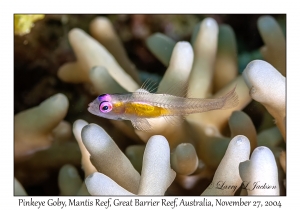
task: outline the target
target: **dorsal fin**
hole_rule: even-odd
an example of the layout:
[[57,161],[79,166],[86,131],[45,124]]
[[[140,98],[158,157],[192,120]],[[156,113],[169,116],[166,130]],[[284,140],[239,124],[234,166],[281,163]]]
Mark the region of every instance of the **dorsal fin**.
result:
[[157,94],[165,94],[177,96],[186,98],[187,97],[188,87],[188,82],[178,82],[178,80],[176,84],[174,83],[167,87],[163,87],[163,88],[159,86],[158,89]]
[[155,81],[151,78],[147,78],[140,88],[138,89],[142,89],[148,91],[146,92],[154,93],[158,86],[156,81]]
[[134,92],[145,93],[149,93],[149,91],[145,89],[141,88],[138,89]]

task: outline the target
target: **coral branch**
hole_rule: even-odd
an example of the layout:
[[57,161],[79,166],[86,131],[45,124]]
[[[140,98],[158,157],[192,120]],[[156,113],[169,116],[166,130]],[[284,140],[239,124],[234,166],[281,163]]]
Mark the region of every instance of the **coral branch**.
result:
[[139,78],[137,70],[134,65],[130,61],[122,44],[114,29],[112,24],[108,18],[104,17],[97,17],[91,22],[90,26],[90,30],[93,37],[97,40],[113,55],[116,60],[125,71],[138,83],[139,83]]
[[91,155],[91,161],[98,171],[108,176],[121,186],[127,190],[133,193],[137,193],[140,180],[140,176],[134,168],[128,159],[118,147],[108,134],[99,126],[95,124],[89,124],[84,127],[81,134],[83,143],[88,151]]
[[263,104],[271,115],[275,118],[277,126],[285,140],[286,129],[285,124],[286,110],[286,93],[285,89],[286,79],[271,65],[264,61],[256,60],[249,63],[243,73],[243,77],[246,83],[250,89],[250,94],[253,99]]
[[93,86],[98,94],[105,93],[123,93],[127,92],[120,84],[115,81],[113,77],[109,74],[106,68],[101,66],[95,66],[97,67],[93,67],[90,71],[89,77]]
[[147,143],[144,154],[143,161],[143,166],[141,174],[141,178],[138,193],[140,195],[163,195],[175,178],[176,174],[170,167],[170,150],[168,142],[163,136],[155,135],[150,138]]
[[189,97],[200,98],[206,98],[211,96],[212,81],[213,75],[213,69],[217,47],[218,33],[218,27],[217,23],[214,19],[210,18],[205,18],[201,23],[200,29],[196,39],[193,45],[194,53],[195,53],[193,66],[192,71],[190,75],[190,78],[188,94]]
[[168,66],[170,61],[173,49],[175,46],[175,41],[163,34],[159,33],[155,33],[147,38],[146,43],[148,48],[157,58],[159,60],[166,66]]
[[57,73],[58,77],[63,81],[69,83],[74,83],[76,84],[81,83],[84,81],[89,81],[85,72],[83,72],[82,68],[78,62],[70,62],[62,65],[59,69]]
[[261,52],[265,60],[270,63],[284,76],[286,75],[286,43],[284,35],[279,25],[273,17],[269,16],[261,16],[258,20],[258,29],[260,33],[265,44],[265,46],[261,48]]
[[245,113],[241,111],[236,111],[234,112],[233,112],[229,120],[229,125],[231,132],[231,137],[233,137],[239,135],[243,135],[247,137],[250,142],[251,148],[251,153],[257,146],[257,137],[256,130],[250,117]]
[[19,181],[15,178],[14,179],[14,195],[17,196],[27,196],[27,194],[25,190]]
[[69,164],[66,164],[60,169],[58,177],[58,183],[60,191],[60,195],[76,195],[79,190],[80,189],[82,184],[82,180],[79,175],[75,167]]
[[83,169],[85,173],[85,177],[86,177],[93,173],[97,171],[97,170],[92,164],[90,161],[90,154],[87,150],[82,141],[81,134],[81,132],[84,126],[88,125],[88,123],[86,121],[82,120],[76,120],[73,125],[73,132],[76,139],[78,143],[81,153],[81,164]]
[[53,136],[55,140],[62,143],[62,142],[66,142],[70,140],[72,136],[72,131],[71,126],[69,122],[62,120],[52,131]]
[[277,146],[282,142],[283,142],[283,138],[278,128],[278,127],[275,126],[268,129],[264,130],[258,134],[257,139],[258,143],[257,141],[258,146],[265,146],[271,148]]
[[69,39],[78,60],[76,64],[80,66],[75,67],[79,74],[75,76],[73,71],[74,63],[71,65],[66,64],[59,69],[58,76],[64,81],[71,81],[71,77],[72,78],[76,77],[73,82],[90,82],[89,76],[89,72],[92,67],[98,66],[102,66],[106,68],[111,76],[123,87],[128,91],[135,91],[138,87],[137,83],[123,70],[112,55],[108,51],[105,47],[99,43],[94,39],[84,32],[83,30],[74,28],[69,33]]
[[117,195],[135,195],[125,189],[119,185],[113,180],[107,176],[101,173],[96,172],[92,174],[85,179],[85,182],[88,190],[91,195],[110,195],[108,196]]
[[187,42],[182,41],[177,43],[174,48],[172,54],[169,64],[169,66],[164,75],[159,85],[157,93],[166,93],[183,97],[186,95],[186,84],[188,83],[189,77],[193,63],[194,54],[193,51],[192,46]]
[[182,143],[178,145],[175,150],[171,155],[171,165],[172,167],[178,174],[183,175],[189,175],[193,173],[194,173],[198,166],[198,157],[195,149],[193,145],[188,143]]
[[30,155],[37,151],[46,149],[50,147],[53,141],[53,136],[52,132],[59,124],[65,116],[69,105],[68,100],[65,95],[61,94],[57,94],[42,102],[39,106],[29,109],[17,114],[15,117],[15,121],[14,125],[15,131],[14,130],[15,140],[15,160],[19,160],[26,156]]
[[242,180],[239,175],[239,164],[243,161],[248,160],[250,153],[250,143],[246,136],[238,135],[231,140],[229,144],[225,154],[216,171],[212,182],[210,185],[201,195],[233,195],[242,183]]
[[[162,136],[157,135],[150,138],[146,146],[143,158],[143,166],[139,183],[127,183],[132,185],[139,184],[138,193],[134,194],[143,195],[163,195],[175,178],[176,174],[170,167],[170,149],[167,140]],[[99,162],[106,162],[110,164],[106,167],[111,167],[118,175],[110,174],[110,176],[100,173],[96,172],[87,177],[85,181],[88,190],[91,195],[134,195],[130,192],[117,181],[113,178],[119,178],[116,176],[120,176],[121,181],[125,181],[122,179],[127,179],[128,169],[122,165],[120,166],[118,162],[112,162],[117,160],[115,156],[114,148],[113,150],[109,150],[111,151],[113,156],[103,155]],[[83,137],[89,133],[89,135],[93,135],[94,130],[90,130],[97,128],[90,128],[85,127],[83,131]],[[122,167],[121,169],[116,170],[115,166],[116,167]],[[105,148],[106,150],[111,149],[109,146]],[[113,142],[107,142],[107,144],[113,144]],[[96,149],[100,149],[99,148],[96,144]],[[93,127],[95,125],[87,125]],[[109,160],[114,157],[114,160]],[[105,151],[99,151],[102,153]],[[127,167],[129,165],[126,163]],[[117,154],[119,156],[121,155]]]
[[242,162],[239,166],[239,172],[241,177],[249,195],[279,195],[278,171],[275,159],[273,154],[271,150],[266,147],[262,146],[256,148],[253,152],[249,161]]
[[221,25],[219,28],[218,46],[216,58],[215,63],[215,68],[213,78],[213,88],[214,92],[215,92],[221,89],[233,80],[235,79],[238,73],[237,62],[237,49],[235,35],[233,29],[228,25]]

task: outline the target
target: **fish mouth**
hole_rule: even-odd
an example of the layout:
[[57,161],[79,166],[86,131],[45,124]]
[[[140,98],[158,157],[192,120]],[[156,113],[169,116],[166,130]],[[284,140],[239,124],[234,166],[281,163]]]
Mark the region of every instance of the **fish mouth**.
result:
[[88,104],[88,109],[87,107],[88,112],[92,113],[90,114],[98,115],[98,114],[97,110],[98,112],[97,105],[94,103],[92,102]]
[[87,110],[92,113],[93,107],[93,103],[92,102],[88,104],[88,106]]

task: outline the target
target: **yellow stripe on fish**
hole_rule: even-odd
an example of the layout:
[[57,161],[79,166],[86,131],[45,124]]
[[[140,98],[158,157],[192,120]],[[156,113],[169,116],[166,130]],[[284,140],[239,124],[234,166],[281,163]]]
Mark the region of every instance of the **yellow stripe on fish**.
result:
[[128,114],[134,115],[138,117],[148,118],[152,118],[164,116],[169,114],[170,113],[168,109],[162,107],[154,106],[149,104],[137,102],[127,102],[129,103],[125,103],[125,113]]

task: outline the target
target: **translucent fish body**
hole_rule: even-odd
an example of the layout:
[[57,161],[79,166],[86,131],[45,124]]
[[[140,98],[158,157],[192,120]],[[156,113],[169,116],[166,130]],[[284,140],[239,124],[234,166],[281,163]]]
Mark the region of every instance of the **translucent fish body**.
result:
[[204,112],[212,110],[225,109],[233,107],[238,104],[238,97],[234,89],[223,96],[218,98],[211,99],[187,98],[166,94],[160,94],[150,93],[144,89],[140,89],[133,93],[119,94],[104,94],[99,96],[92,102],[89,105],[88,111],[98,116],[115,120],[131,120],[133,126],[139,130],[146,130],[151,129],[151,126],[147,120],[147,119],[152,118],[185,115],[196,113]]

